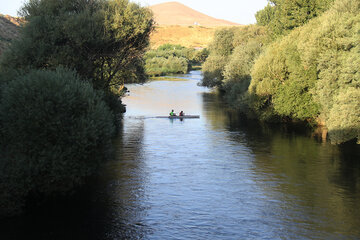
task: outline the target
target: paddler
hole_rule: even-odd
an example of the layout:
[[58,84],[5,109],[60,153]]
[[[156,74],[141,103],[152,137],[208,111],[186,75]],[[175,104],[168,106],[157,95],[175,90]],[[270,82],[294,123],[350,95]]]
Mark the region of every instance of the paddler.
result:
[[174,111],[173,109],[169,114],[171,116],[176,116],[175,112]]

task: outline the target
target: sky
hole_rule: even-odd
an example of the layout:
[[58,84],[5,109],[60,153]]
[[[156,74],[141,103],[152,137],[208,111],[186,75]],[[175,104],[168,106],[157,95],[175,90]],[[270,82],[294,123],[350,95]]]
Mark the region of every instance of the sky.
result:
[[[264,8],[267,4],[267,0],[177,0],[177,1],[193,9],[210,16],[213,17],[230,21],[237,23],[244,24],[252,24],[256,22],[255,17],[255,13],[260,10]],[[0,13],[6,15],[17,16],[17,12],[26,0],[0,0]],[[142,6],[149,6],[160,3],[169,2],[169,0],[130,0],[137,3],[138,3]]]

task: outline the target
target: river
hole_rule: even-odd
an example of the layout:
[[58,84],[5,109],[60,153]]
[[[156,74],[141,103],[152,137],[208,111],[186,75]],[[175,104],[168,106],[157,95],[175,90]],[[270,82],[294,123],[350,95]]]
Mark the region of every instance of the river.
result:
[[[31,213],[19,220],[7,224],[5,232],[8,239],[26,236],[41,239],[250,239],[360,239],[360,150],[358,145],[350,144],[336,146],[318,139],[302,128],[282,126],[269,126],[243,120],[227,109],[218,97],[205,88],[197,86],[201,78],[200,72],[195,71],[183,76],[183,81],[154,81],[139,85],[128,85],[129,93],[123,100],[127,107],[119,139],[114,140],[116,159],[107,163],[89,189],[85,191],[86,200],[82,199],[75,204],[67,203],[60,207],[54,203],[52,210],[46,209],[41,212]],[[167,115],[172,109],[190,114],[200,115],[200,119],[159,119],[154,116]]]

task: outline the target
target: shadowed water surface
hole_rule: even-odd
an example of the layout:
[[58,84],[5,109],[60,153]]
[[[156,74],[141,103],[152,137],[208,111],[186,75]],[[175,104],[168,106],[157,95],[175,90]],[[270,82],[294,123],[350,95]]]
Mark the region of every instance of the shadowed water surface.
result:
[[[80,198],[75,204],[62,205],[61,211],[52,210],[29,214],[20,224],[17,219],[5,232],[9,236],[23,236],[15,231],[27,229],[29,236],[36,236],[40,239],[218,239],[360,239],[360,155],[359,146],[352,144],[336,146],[320,142],[301,129],[278,126],[267,126],[245,121],[225,109],[223,103],[206,89],[197,85],[201,77],[199,71],[183,76],[185,81],[156,81],[140,85],[127,85],[131,93],[123,100],[128,110],[124,117],[121,137],[115,141],[116,159],[107,163],[94,183],[83,195],[86,199]],[[200,119],[171,120],[153,118],[159,115],[167,115],[172,109],[190,114],[202,115]],[[31,224],[35,220],[37,227]]]

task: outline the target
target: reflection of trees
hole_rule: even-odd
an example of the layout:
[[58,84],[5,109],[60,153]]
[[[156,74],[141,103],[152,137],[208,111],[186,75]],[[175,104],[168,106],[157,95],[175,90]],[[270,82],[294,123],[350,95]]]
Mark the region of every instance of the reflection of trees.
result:
[[[211,124],[215,129],[222,128],[229,125],[232,121],[237,120],[239,120],[239,118],[229,110],[221,99],[221,97],[216,94],[210,93],[202,93],[203,103],[203,111],[202,115],[204,115],[206,119],[210,121]],[[241,121],[236,121],[239,122]]]
[[124,128],[121,136],[114,142],[116,151],[116,159],[108,164],[103,175],[107,178],[102,180],[106,185],[107,204],[108,208],[108,228],[105,233],[109,239],[113,239],[117,238],[126,239],[143,238],[148,230],[148,227],[143,224],[143,217],[146,213],[146,207],[141,205],[145,198],[144,193],[145,169],[143,153],[144,125],[144,119],[134,119],[126,118],[124,124]]
[[304,133],[303,127],[284,125],[267,125],[245,120],[235,113],[226,109],[221,102],[221,98],[208,94],[204,94],[204,113],[214,128],[222,128],[230,132],[238,132],[242,134],[229,134],[229,138],[251,149],[254,155],[254,171],[259,179],[258,183],[270,198],[275,198],[279,204],[279,210],[284,218],[306,224],[312,224],[312,231],[325,231],[325,233],[353,234],[358,237],[360,236],[360,191],[360,153],[358,145],[352,144],[341,146],[336,146],[318,141],[310,137],[311,131]]
[[[347,190],[354,184],[338,184],[349,178],[348,177],[349,172],[341,171],[341,167],[347,160],[344,156],[346,153],[336,146],[328,144],[320,144],[307,137],[289,133],[285,134],[274,133],[272,137],[268,143],[269,147],[268,154],[258,154],[255,152],[256,161],[254,162],[258,171],[274,178],[269,180],[280,182],[274,191],[283,193],[286,196],[295,196],[302,209],[307,209],[308,216],[301,216],[301,220],[307,222],[309,218],[316,223],[319,220],[317,224],[320,229],[328,228],[328,231],[332,232],[353,233],[360,234],[358,227],[360,223],[358,203],[360,198],[357,193],[360,189],[360,185],[356,185],[352,192]],[[353,164],[352,169],[348,168],[351,172],[353,176],[351,181],[358,182],[360,177],[359,170],[359,164]],[[329,221],[321,222],[324,219],[331,219],[330,223],[335,225],[328,226]],[[292,210],[299,211],[299,206],[294,205]]]

